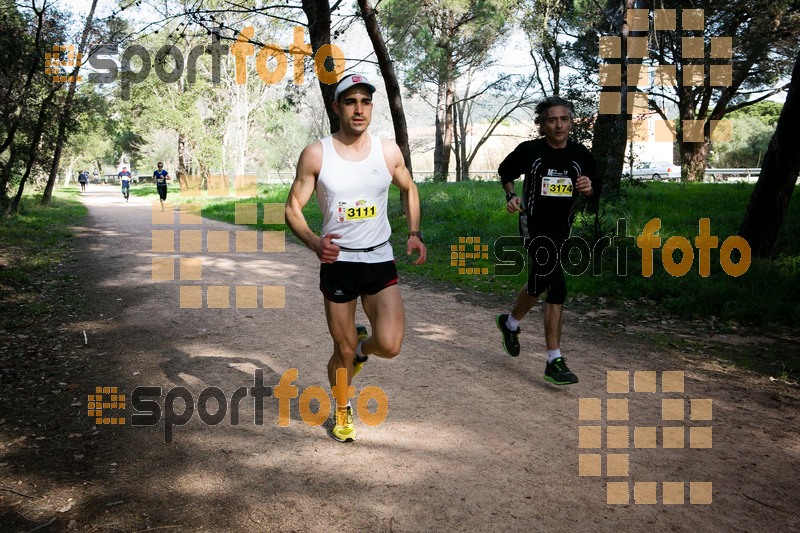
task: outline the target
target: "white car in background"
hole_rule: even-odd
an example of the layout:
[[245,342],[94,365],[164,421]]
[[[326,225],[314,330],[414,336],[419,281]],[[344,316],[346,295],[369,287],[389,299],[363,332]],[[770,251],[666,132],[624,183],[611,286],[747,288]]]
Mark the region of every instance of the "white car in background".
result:
[[658,161],[654,162],[642,162],[632,169],[632,176],[641,179],[664,180],[679,180],[681,176],[681,167],[665,161]]

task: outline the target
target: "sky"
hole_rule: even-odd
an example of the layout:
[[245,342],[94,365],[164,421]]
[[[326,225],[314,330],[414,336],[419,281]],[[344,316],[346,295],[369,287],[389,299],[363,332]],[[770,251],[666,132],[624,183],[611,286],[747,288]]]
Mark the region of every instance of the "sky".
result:
[[[511,34],[507,43],[498,53],[497,64],[494,72],[515,73],[525,73],[531,66],[530,54],[521,52],[528,49],[527,39],[520,31]],[[348,59],[347,70],[352,70],[355,64],[353,60],[367,57],[372,49],[371,44],[362,26],[358,28],[354,25],[342,39],[336,42],[344,52]],[[62,8],[73,12],[72,23],[75,35],[79,35],[91,4],[91,0],[56,0],[55,4]],[[146,1],[141,6],[128,9],[123,13],[126,19],[140,22],[158,19],[157,13],[149,7]],[[117,2],[113,0],[98,0],[96,17],[105,17],[111,14],[117,7]],[[781,92],[768,99],[781,103],[785,101],[785,92]],[[373,73],[377,72],[377,68],[373,66],[365,66],[359,70]],[[782,85],[789,83],[788,72],[787,77],[778,84]],[[130,4],[132,0],[121,0],[126,4]],[[508,53],[509,50],[521,51],[519,53]],[[493,71],[489,71],[486,76],[491,76]],[[374,61],[374,55],[368,58]],[[306,40],[308,35],[306,31]]]

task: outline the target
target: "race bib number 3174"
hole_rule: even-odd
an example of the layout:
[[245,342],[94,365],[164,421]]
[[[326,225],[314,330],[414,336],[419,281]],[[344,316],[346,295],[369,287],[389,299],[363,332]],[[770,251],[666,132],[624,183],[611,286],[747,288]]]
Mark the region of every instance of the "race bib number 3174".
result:
[[566,177],[543,177],[542,180],[541,196],[562,197],[571,197],[573,193],[573,185],[571,179]]

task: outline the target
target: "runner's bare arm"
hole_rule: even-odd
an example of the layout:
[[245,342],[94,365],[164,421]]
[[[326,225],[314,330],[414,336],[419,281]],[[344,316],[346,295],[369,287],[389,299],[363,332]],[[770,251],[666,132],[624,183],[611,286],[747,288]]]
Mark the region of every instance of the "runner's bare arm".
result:
[[302,210],[313,194],[322,163],[322,144],[318,142],[306,147],[301,154],[298,163],[296,177],[290,190],[285,209],[286,222],[292,232],[318,256],[320,260],[326,263],[332,263],[337,259],[339,252],[339,247],[330,241],[341,236],[333,234],[320,237],[311,230],[303,214]]
[[[403,155],[396,143],[392,141],[383,141],[382,148],[389,169],[392,175],[392,182],[400,191],[408,226],[409,232],[420,232],[420,203],[418,190],[404,161]],[[419,255],[414,264],[419,265],[425,263],[427,250],[421,239],[417,236],[410,236],[407,241],[407,255],[411,255],[415,249]]]

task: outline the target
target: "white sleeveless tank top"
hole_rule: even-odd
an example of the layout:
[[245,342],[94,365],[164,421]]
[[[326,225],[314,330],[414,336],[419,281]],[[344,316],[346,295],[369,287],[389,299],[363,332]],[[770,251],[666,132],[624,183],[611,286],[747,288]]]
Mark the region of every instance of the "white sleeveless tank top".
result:
[[369,155],[361,161],[346,161],[339,156],[334,147],[331,136],[322,139],[323,153],[322,165],[316,184],[316,194],[323,217],[322,236],[333,233],[342,237],[333,241],[342,248],[337,261],[372,263],[394,260],[392,248],[388,241],[392,231],[387,217],[388,191],[392,178],[385,161],[380,139],[368,134],[371,145]]

